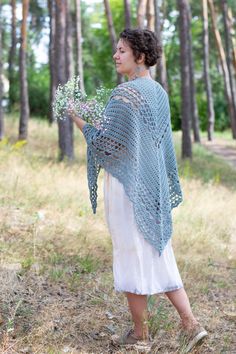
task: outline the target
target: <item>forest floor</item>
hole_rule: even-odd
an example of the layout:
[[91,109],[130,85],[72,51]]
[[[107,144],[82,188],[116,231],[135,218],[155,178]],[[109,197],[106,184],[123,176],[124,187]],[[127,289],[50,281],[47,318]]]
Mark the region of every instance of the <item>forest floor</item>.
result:
[[235,168],[236,168],[236,142],[234,141],[230,141],[226,139],[217,137],[217,138],[212,141],[207,141],[205,138],[202,142],[203,145],[208,149],[217,155],[221,157]]
[[[117,353],[147,353],[176,354],[181,352],[177,338],[179,333],[178,316],[164,295],[149,297],[150,318],[149,323],[154,342],[151,348],[134,347],[129,350],[116,348],[110,344],[110,335],[122,332],[131,325],[126,301],[123,294],[114,292],[112,274],[112,248],[111,241],[104,219],[102,184],[102,173],[99,180],[99,198],[97,215],[92,214],[88,197],[85,158],[86,146],[80,134],[76,132],[76,159],[75,163],[57,162],[57,128],[34,120],[30,121],[29,140],[27,145],[16,141],[17,121],[7,119],[6,126],[9,138],[0,144],[0,306],[0,354],[10,354]],[[179,161],[179,169],[185,201],[173,211],[174,225],[173,243],[178,266],[195,314],[209,332],[209,338],[191,353],[198,354],[236,354],[236,217],[236,171],[203,147],[196,144],[193,148],[193,161]],[[180,148],[179,133],[175,137],[178,157]]]

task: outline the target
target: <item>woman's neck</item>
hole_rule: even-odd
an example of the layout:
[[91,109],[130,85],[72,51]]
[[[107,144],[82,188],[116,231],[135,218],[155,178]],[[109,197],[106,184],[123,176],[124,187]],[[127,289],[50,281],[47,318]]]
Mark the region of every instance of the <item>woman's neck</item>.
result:
[[149,69],[148,69],[144,66],[137,66],[132,73],[128,74],[128,78],[129,80],[133,80],[137,78],[148,78],[152,79],[151,75],[150,74]]

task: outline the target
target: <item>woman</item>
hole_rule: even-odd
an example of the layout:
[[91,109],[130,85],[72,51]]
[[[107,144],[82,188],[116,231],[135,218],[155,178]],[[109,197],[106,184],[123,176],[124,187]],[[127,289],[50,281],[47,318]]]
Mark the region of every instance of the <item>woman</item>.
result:
[[171,210],[181,202],[182,198],[173,146],[168,99],[167,94],[158,83],[151,78],[148,68],[156,64],[161,55],[161,51],[154,33],[148,30],[137,29],[133,30],[128,29],[121,32],[116,52],[113,57],[116,65],[117,72],[128,77],[128,81],[114,89],[106,106],[100,130],[84,122],[72,108],[69,112],[71,117],[79,129],[84,133],[88,146],[88,180],[93,211],[96,212],[97,194],[97,178],[101,167],[105,169],[104,194],[106,218],[112,239],[113,247],[113,269],[115,290],[125,292],[134,324],[134,328],[120,337],[113,338],[114,343],[121,345],[135,344],[138,340],[148,340],[147,307],[147,295],[159,293],[165,293],[180,315],[182,325],[187,341],[185,348],[187,352],[208,334],[205,329],[200,326],[193,314],[179,274],[171,244],[172,225]]

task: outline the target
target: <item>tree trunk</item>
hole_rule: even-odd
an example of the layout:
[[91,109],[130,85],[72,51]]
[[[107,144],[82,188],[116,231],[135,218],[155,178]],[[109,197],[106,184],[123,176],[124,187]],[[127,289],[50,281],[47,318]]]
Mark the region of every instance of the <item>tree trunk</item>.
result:
[[74,72],[73,67],[74,69],[73,62],[73,31],[71,14],[71,10],[68,1],[66,4],[66,28],[65,41],[66,39],[65,48],[66,70],[66,81],[70,80],[74,74]]
[[127,29],[132,27],[131,22],[131,7],[130,0],[124,0],[125,16],[125,28]]
[[[56,48],[55,56],[56,60],[55,64],[56,68],[56,85],[58,86],[59,84],[63,85],[67,82],[66,67],[66,18],[67,16],[66,12],[67,8],[67,0],[56,0]],[[74,158],[73,139],[73,134],[72,123],[70,119],[60,120],[59,118],[58,122],[59,142],[59,160],[63,160],[66,159],[71,160]]]
[[[74,74],[73,55],[73,30],[72,21],[71,10],[69,4],[70,4],[70,0],[66,2],[66,22],[65,45],[66,75],[66,81],[70,80]],[[74,125],[72,121],[69,117],[67,117],[69,128],[69,132],[70,132],[69,136],[71,140],[71,144],[73,149],[74,141]],[[82,83],[80,81],[80,88],[83,93],[84,91],[84,83],[82,78]],[[80,48],[80,50],[81,56],[80,54],[81,65],[82,67],[82,48]],[[76,32],[77,34],[78,25],[78,21],[76,24]],[[72,154],[71,158],[74,158],[74,153],[72,150]],[[81,22],[80,24],[80,36],[81,34]],[[78,20],[77,13],[76,14],[76,20]],[[82,76],[83,78],[83,68],[82,70]]]
[[209,43],[208,22],[208,9],[207,0],[202,0],[203,20],[203,44],[204,58],[203,56],[204,62],[204,78],[207,97],[208,119],[208,125],[207,129],[208,135],[208,141],[212,141],[213,137],[215,120],[215,114],[213,100],[212,92],[212,88],[210,76],[209,54]]
[[20,58],[20,113],[19,136],[19,140],[26,140],[28,135],[29,106],[28,91],[27,73],[26,54],[27,46],[27,20],[29,8],[29,0],[23,0],[22,11],[23,16],[22,20],[21,31],[21,35]]
[[[168,85],[167,78],[166,65],[164,49],[163,47],[162,57],[161,57],[159,62],[156,67],[156,75],[159,82],[168,93]],[[160,8],[158,0],[154,0],[155,21],[155,31],[159,41],[159,43],[162,47],[162,41],[161,30],[162,26],[161,25]]]
[[104,0],[105,11],[108,24],[108,27],[110,39],[112,47],[113,54],[114,53],[116,52],[116,48],[117,42],[115,30],[113,22],[112,15],[110,7],[109,0]]
[[178,7],[179,11],[179,26],[180,48],[181,77],[181,94],[182,100],[181,104],[182,126],[182,158],[192,158],[191,134],[190,132],[191,128],[191,124],[190,120],[191,114],[191,106],[190,83],[190,79],[189,56],[189,24],[188,1],[186,0],[177,0]]
[[146,11],[147,19],[147,28],[152,31],[156,30],[155,29],[155,15],[154,4],[154,0],[147,0],[147,7]]
[[83,68],[82,53],[82,38],[81,19],[81,1],[79,0],[75,0],[76,16],[76,47],[77,51],[76,60],[76,72],[80,79],[80,83],[79,81],[81,91],[84,93],[85,93],[84,80]]
[[234,70],[232,60],[231,40],[230,27],[230,22],[228,16],[228,10],[227,1],[225,0],[221,0],[222,12],[223,12],[224,28],[225,40],[226,58],[229,75],[230,88],[231,92],[232,101],[235,123],[236,121],[236,85],[235,81]]
[[231,124],[233,138],[236,139],[236,118],[234,115],[233,101],[231,93],[230,85],[230,81],[228,69],[226,59],[225,52],[222,44],[221,37],[219,31],[217,27],[216,15],[214,5],[212,0],[208,0],[208,2],[210,9],[213,29],[217,47],[219,53],[223,74],[223,75],[225,86],[226,99],[227,99],[229,115]]
[[[112,49],[113,55],[116,51],[117,42],[115,30],[113,22],[112,15],[110,7],[109,0],[104,0],[105,11],[108,24],[108,27],[110,39],[112,47]],[[119,85],[122,81],[122,75],[121,75],[117,73],[117,82]]]
[[147,4],[147,0],[138,0],[137,18],[137,26],[140,28],[144,28],[145,26],[146,12]]
[[2,69],[3,65],[2,60],[3,60],[2,49],[2,6],[0,2],[0,141],[3,139],[4,135],[4,120],[2,104],[3,95],[3,91],[2,74]]
[[199,120],[198,109],[196,99],[196,92],[194,78],[194,64],[192,50],[192,42],[191,27],[191,23],[192,19],[190,6],[188,4],[189,20],[189,33],[188,31],[189,37],[189,59],[190,77],[190,81],[191,101],[191,107],[192,125],[194,137],[194,142],[200,143],[200,137]]
[[15,71],[16,51],[16,46],[17,42],[16,35],[16,0],[11,0],[11,14],[12,12],[11,21],[11,46],[9,52],[9,56],[8,61],[9,65],[8,69],[9,89],[9,110],[11,110],[11,108],[14,103],[14,91],[13,87],[15,79]]
[[[154,4],[154,0],[147,0],[146,17],[147,15],[147,29],[152,30],[150,31],[155,31],[155,17]],[[149,70],[152,78],[155,79],[156,69],[156,65],[151,67],[150,66]]]
[[48,114],[48,118],[50,123],[53,123],[54,120],[53,113],[52,105],[55,97],[56,86],[56,82],[55,61],[55,50],[56,40],[55,36],[56,26],[56,15],[55,4],[55,0],[48,0],[48,7],[50,23],[50,32],[49,53],[49,58],[50,78],[50,101]]
[[235,30],[233,26],[233,19],[232,12],[230,8],[228,8],[228,18],[230,29],[230,33],[232,45],[233,64],[235,72],[236,72],[236,38],[236,34]]

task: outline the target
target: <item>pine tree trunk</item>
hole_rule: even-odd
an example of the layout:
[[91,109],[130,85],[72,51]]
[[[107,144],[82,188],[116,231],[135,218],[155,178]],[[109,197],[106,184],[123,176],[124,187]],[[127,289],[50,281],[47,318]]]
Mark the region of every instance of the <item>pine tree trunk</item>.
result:
[[[154,4],[154,0],[147,0],[146,16],[147,18],[147,28],[152,31],[155,31],[155,15]],[[156,65],[149,68],[150,74],[153,79],[155,79],[156,69]]]
[[109,0],[104,0],[105,11],[108,24],[108,27],[110,39],[112,47],[113,54],[114,52],[115,54],[117,42],[116,37],[116,35],[113,22],[112,15],[110,7]]
[[125,28],[127,29],[132,27],[131,22],[131,7],[130,0],[124,0],[125,16]]
[[50,78],[50,101],[48,115],[48,119],[50,123],[53,123],[54,119],[52,106],[55,96],[56,86],[56,82],[55,61],[55,45],[56,37],[55,39],[56,23],[56,15],[55,4],[55,0],[48,0],[48,7],[50,23],[50,32],[49,53],[49,58]]
[[27,46],[27,20],[29,8],[29,0],[23,0],[23,4],[22,9],[23,15],[21,29],[21,35],[20,58],[20,113],[19,136],[19,140],[26,140],[28,135],[28,131],[29,109],[28,89],[27,74],[27,66],[26,62]]
[[67,81],[72,78],[73,74],[74,76],[73,53],[73,35],[72,20],[70,7],[68,1],[66,4],[66,31],[65,38],[66,42],[65,47],[66,67],[66,79]]
[[0,141],[3,139],[4,135],[4,118],[2,105],[3,93],[2,72],[2,68],[3,66],[2,59],[3,61],[2,48],[2,6],[0,2]]
[[[109,0],[104,0],[104,4],[105,10],[108,26],[109,34],[112,47],[112,49],[113,55],[116,51],[117,42],[115,30],[113,22],[112,15],[110,7]],[[121,75],[117,73],[117,82],[119,85],[122,81],[122,75]]]
[[[168,85],[167,78],[166,65],[164,49],[163,47],[162,57],[161,57],[159,62],[156,67],[156,75],[159,82],[168,93]],[[162,47],[162,43],[161,28],[162,28],[161,23],[160,8],[158,0],[154,0],[155,21],[155,31],[159,41],[159,42]]]
[[[65,84],[67,80],[66,65],[66,21],[67,13],[66,15],[67,5],[67,0],[57,0],[56,3],[56,50],[55,54],[56,78],[56,86]],[[58,119],[59,144],[59,160],[63,160],[66,159],[71,160],[74,158],[73,139],[73,132],[71,120],[67,118],[68,119],[62,120]]]
[[233,26],[234,19],[233,18],[232,12],[230,8],[228,8],[228,18],[230,29],[230,33],[232,45],[233,65],[236,73],[236,32]]
[[147,28],[152,31],[156,30],[155,29],[155,18],[154,1],[152,0],[147,0],[147,7],[146,11],[147,21]]
[[9,88],[9,109],[10,111],[12,106],[15,102],[14,101],[14,95],[13,91],[14,91],[13,87],[15,79],[15,71],[16,51],[16,46],[17,42],[16,35],[16,0],[11,0],[11,15],[12,13],[11,20],[11,44],[9,52],[9,56],[8,60],[9,64],[8,70]]
[[207,97],[207,102],[208,120],[207,118],[208,124],[207,130],[208,134],[208,141],[212,141],[213,137],[215,120],[215,114],[213,101],[212,88],[210,76],[209,54],[209,43],[208,22],[208,9],[207,0],[202,0],[203,20],[203,40],[204,62],[204,78]]
[[230,22],[228,16],[228,10],[227,1],[225,0],[221,0],[221,3],[223,15],[224,27],[225,40],[226,58],[229,75],[230,88],[231,92],[232,99],[232,103],[234,114],[234,119],[236,123],[236,87],[234,71],[232,60],[231,37],[230,30]]
[[137,26],[140,28],[144,28],[145,26],[146,12],[147,4],[147,0],[138,0],[137,17]]
[[228,69],[226,59],[225,52],[222,43],[221,37],[219,31],[217,27],[216,14],[213,2],[212,0],[208,0],[212,21],[212,25],[216,42],[217,48],[219,53],[223,74],[223,75],[225,86],[226,99],[227,99],[229,115],[231,124],[233,138],[236,139],[236,118],[234,115],[233,99],[232,98],[230,86],[230,81]]
[[85,93],[84,80],[83,68],[82,53],[82,38],[81,19],[81,1],[79,0],[75,0],[76,14],[76,47],[77,51],[76,62],[76,72],[77,74],[80,78],[80,88],[83,93]]
[[188,4],[189,20],[189,33],[188,31],[189,37],[189,59],[190,77],[190,81],[191,101],[191,107],[192,125],[194,137],[194,142],[200,143],[200,137],[199,120],[198,109],[196,99],[196,92],[194,78],[194,64],[192,50],[192,42],[191,27],[191,23],[192,19],[190,6]]
[[188,4],[187,0],[177,0],[178,7],[179,11],[179,26],[180,48],[181,77],[181,94],[182,100],[181,104],[182,128],[182,158],[192,158],[191,133],[191,123],[190,119],[191,115],[191,105],[190,82],[189,54],[189,21]]

